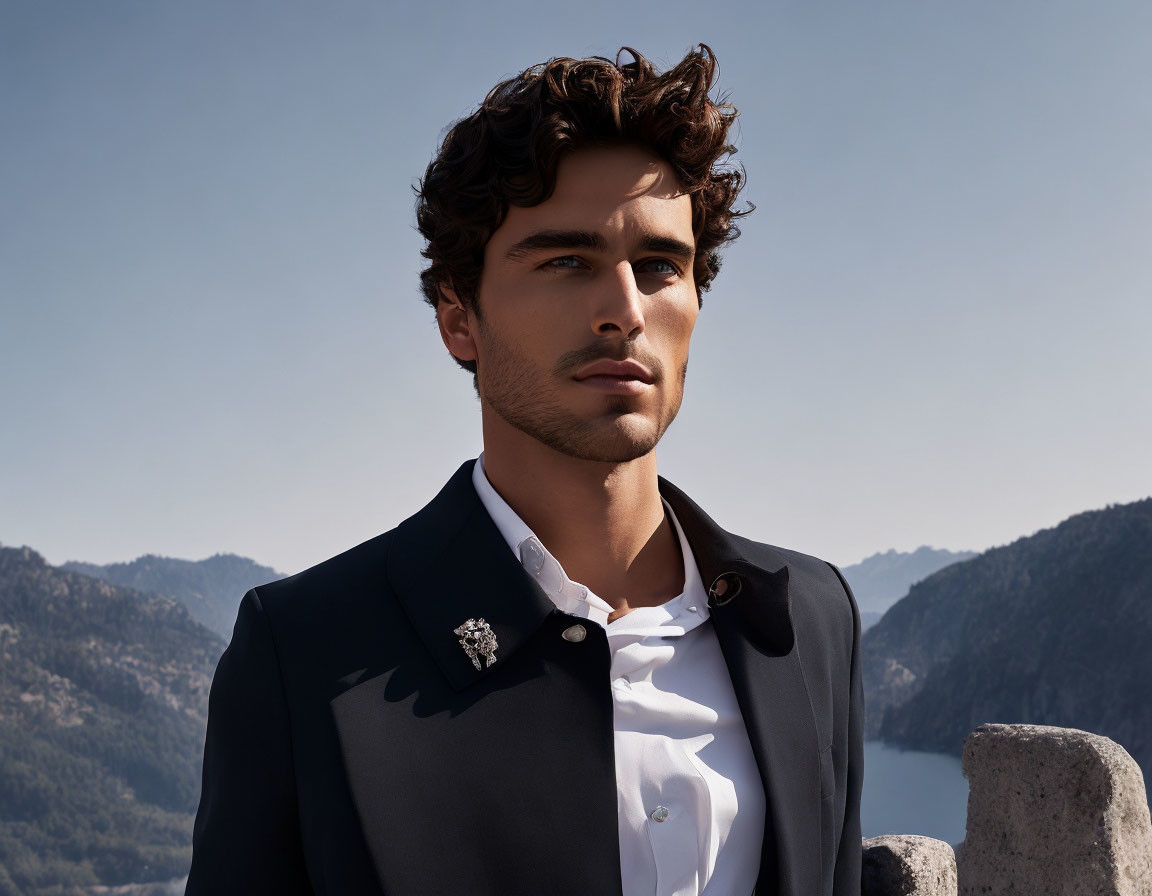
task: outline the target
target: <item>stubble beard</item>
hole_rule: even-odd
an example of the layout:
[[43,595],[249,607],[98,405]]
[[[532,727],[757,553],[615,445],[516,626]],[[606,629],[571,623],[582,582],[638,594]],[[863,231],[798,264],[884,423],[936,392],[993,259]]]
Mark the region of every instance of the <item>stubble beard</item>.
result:
[[489,331],[485,335],[485,367],[479,378],[480,393],[485,403],[508,424],[559,453],[582,460],[612,463],[623,463],[638,459],[652,452],[679,411],[687,369],[687,360],[680,372],[680,392],[674,406],[656,420],[634,414],[636,400],[627,396],[604,395],[604,409],[592,419],[580,417],[563,409],[554,384],[554,372],[539,376],[532,367]]

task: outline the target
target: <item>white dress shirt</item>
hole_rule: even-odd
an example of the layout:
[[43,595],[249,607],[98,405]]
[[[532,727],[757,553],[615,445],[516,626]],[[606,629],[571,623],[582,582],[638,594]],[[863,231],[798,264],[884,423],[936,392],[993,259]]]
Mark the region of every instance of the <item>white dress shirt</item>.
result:
[[753,892],[759,865],[766,807],[762,784],[723,656],[709,617],[705,589],[688,542],[669,504],[661,499],[679,539],[684,566],[683,593],[659,606],[638,608],[609,623],[612,607],[584,586],[569,579],[558,562],[493,487],[484,472],[482,453],[473,470],[473,484],[485,507],[514,554],[561,611],[604,627],[610,648],[621,868],[624,896],[747,896]]

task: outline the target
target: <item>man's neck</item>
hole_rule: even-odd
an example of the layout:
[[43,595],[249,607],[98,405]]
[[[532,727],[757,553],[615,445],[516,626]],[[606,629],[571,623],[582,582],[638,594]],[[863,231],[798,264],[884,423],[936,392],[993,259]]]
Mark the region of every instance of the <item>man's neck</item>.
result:
[[569,578],[584,585],[614,608],[610,621],[638,607],[658,605],[678,595],[683,588],[683,561],[675,529],[665,515],[658,489],[655,452],[624,463],[586,461],[562,454],[529,437],[485,441],[484,470],[493,487],[559,561]]

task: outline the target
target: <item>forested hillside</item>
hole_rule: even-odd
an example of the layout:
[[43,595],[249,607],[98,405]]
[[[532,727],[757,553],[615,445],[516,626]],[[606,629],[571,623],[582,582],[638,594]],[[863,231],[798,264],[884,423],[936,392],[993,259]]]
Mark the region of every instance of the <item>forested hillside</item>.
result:
[[171,598],[152,596],[51,567],[32,549],[0,547],[0,651],[3,673],[0,683],[0,896],[31,893],[71,893],[74,886],[169,880],[185,875],[190,859],[191,825],[199,793],[201,752],[211,676],[224,641],[192,619],[185,607]]
[[1147,781],[1152,781],[1152,702],[1147,693],[1152,677],[1152,499],[1079,514],[1054,527],[948,567],[917,584],[863,638],[863,656],[866,697],[866,729],[869,736],[910,747],[958,754],[965,736],[983,722],[1034,723],[1086,729],[1116,739],[1141,764]]

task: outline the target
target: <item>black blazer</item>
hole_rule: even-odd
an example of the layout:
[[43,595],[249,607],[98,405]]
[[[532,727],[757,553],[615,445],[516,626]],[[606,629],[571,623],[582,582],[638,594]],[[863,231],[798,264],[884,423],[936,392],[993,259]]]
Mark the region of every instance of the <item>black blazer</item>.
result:
[[[589,896],[621,894],[609,649],[604,629],[592,624],[579,644],[560,637],[576,618],[560,612],[515,558],[475,492],[468,460],[429,504],[398,527],[293,577],[254,588],[243,597],[230,646],[219,662],[211,692],[203,780],[187,894],[388,894],[429,894]],[[756,893],[777,896],[860,896],[862,704],[859,613],[847,585],[834,567],[812,557],[760,544],[724,531],[684,494],[661,477],[658,488],[678,517],[707,587],[726,577],[723,597],[710,596],[711,618],[728,667],[765,789],[767,813]],[[495,664],[477,671],[452,631],[469,617],[484,617],[499,640]]]

